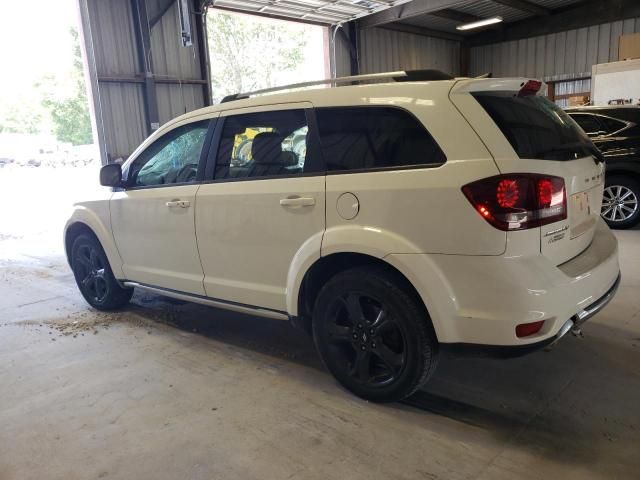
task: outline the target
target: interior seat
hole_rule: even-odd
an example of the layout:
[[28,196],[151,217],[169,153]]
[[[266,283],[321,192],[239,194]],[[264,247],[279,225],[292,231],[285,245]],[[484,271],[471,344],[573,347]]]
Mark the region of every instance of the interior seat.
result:
[[253,159],[248,176],[253,177],[281,175],[290,173],[286,168],[291,162],[291,158],[284,153],[282,149],[283,136],[275,132],[262,132],[255,136],[252,143],[252,157]]

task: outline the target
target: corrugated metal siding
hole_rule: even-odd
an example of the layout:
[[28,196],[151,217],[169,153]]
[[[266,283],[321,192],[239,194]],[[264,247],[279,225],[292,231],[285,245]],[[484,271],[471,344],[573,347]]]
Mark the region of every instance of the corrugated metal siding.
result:
[[[130,0],[86,0],[91,32],[91,41],[95,57],[95,72],[98,77],[141,77]],[[97,91],[92,94],[100,100],[103,129],[102,136],[110,160],[120,157],[127,157],[147,136],[142,83],[112,82],[99,82]],[[177,5],[173,5],[165,15],[151,30],[151,52],[153,59],[154,75],[158,78],[185,79],[200,79],[201,75],[196,34],[193,47],[182,47]],[[156,89],[160,124],[164,123],[181,114],[204,106],[203,86],[199,85],[170,84],[158,83]],[[150,19],[158,12],[164,2],[157,0],[147,0],[147,8]]]
[[470,57],[470,76],[491,72],[496,76],[527,76],[552,80],[590,75],[592,65],[618,60],[619,35],[640,32],[640,17],[537,37],[471,48]]
[[[335,66],[331,66],[335,68],[336,77],[350,76],[351,72],[350,55],[349,46],[345,40],[338,34],[335,38]],[[333,27],[329,31],[331,36],[333,33]]]
[[460,63],[460,43],[456,41],[435,38],[378,28],[361,30],[359,40],[359,47],[360,53],[359,64],[361,73],[373,73],[409,69],[424,69],[429,68],[438,69],[454,75],[459,75]]

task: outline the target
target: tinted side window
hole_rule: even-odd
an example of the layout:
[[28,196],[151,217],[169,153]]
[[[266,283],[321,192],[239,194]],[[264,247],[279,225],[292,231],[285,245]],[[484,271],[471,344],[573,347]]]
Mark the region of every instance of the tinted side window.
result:
[[588,114],[574,114],[570,115],[582,129],[586,134],[593,135],[602,130],[603,128],[598,118],[592,115]]
[[277,111],[229,116],[224,119],[224,126],[216,159],[214,179],[245,178],[302,174],[309,163],[307,156],[308,130],[305,110],[295,110]]
[[196,178],[200,156],[210,121],[206,120],[181,126],[169,132],[157,140],[142,153],[130,166],[127,184],[132,187],[195,182]]
[[626,123],[616,119],[608,117],[601,117],[601,120],[604,125],[604,129],[608,135],[616,132],[622,129],[626,126]]
[[413,115],[402,109],[390,107],[331,107],[316,109],[321,146],[327,167],[329,171],[400,167],[429,164],[440,165],[446,161],[444,153],[424,127]]

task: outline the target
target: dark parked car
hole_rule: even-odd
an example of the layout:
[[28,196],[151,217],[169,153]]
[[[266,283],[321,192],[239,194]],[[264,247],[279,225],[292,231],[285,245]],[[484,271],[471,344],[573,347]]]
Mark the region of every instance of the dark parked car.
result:
[[606,161],[606,179],[602,210],[602,215],[611,228],[630,228],[640,222],[640,106],[609,106],[605,107],[579,107],[567,109],[567,113],[579,124],[602,152]]

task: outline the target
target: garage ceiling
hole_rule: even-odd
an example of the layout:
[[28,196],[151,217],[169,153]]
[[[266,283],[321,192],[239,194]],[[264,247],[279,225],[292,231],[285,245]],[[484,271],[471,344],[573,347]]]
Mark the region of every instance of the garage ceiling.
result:
[[276,17],[283,17],[312,23],[333,24],[349,21],[409,2],[411,0],[212,0],[209,5],[219,8]]
[[475,35],[480,29],[459,31],[455,28],[462,23],[499,16],[503,18],[505,24],[522,20],[536,16],[547,16],[560,9],[580,3],[581,0],[538,0],[516,1],[512,2],[507,0],[496,1],[492,0],[470,0],[453,3],[449,8],[432,12],[432,13],[404,19],[398,23],[464,35]]

